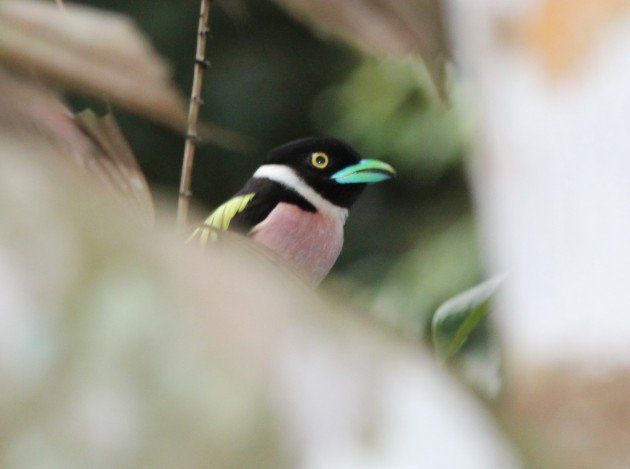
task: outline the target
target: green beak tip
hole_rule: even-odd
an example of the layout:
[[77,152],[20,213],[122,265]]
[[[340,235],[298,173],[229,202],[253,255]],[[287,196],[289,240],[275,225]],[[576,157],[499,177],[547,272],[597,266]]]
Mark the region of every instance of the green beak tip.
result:
[[341,184],[349,184],[360,183],[367,184],[381,182],[395,177],[396,172],[392,166],[382,161],[370,159],[362,159],[359,163],[345,168],[337,172],[330,178]]

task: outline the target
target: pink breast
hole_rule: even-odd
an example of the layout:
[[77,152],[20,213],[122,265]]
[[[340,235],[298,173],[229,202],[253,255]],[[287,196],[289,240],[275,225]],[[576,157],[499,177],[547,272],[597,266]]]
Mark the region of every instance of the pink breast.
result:
[[319,284],[331,269],[340,253],[343,245],[343,220],[318,212],[314,213],[305,211],[292,204],[280,203],[256,229],[253,239],[270,249],[308,278],[315,285]]

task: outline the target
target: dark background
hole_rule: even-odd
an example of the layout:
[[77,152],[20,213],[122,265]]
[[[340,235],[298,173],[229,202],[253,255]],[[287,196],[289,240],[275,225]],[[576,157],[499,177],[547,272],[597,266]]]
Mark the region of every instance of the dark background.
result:
[[[353,209],[347,225],[346,245],[328,286],[339,288],[345,296],[371,305],[373,310],[412,333],[420,333],[434,308],[447,297],[475,283],[480,278],[468,194],[461,162],[462,134],[454,109],[435,101],[427,90],[427,75],[421,61],[415,57],[380,59],[364,56],[347,45],[324,38],[292,18],[271,1],[231,0],[213,5],[211,16],[212,33],[206,54],[213,66],[205,73],[202,119],[238,132],[253,139],[256,149],[243,154],[206,143],[197,153],[193,183],[194,197],[206,212],[236,191],[257,167],[268,149],[292,139],[310,135],[330,135],[344,138],[367,157],[383,159],[393,164],[400,174],[396,180],[369,188]],[[130,15],[171,65],[177,86],[188,96],[192,78],[199,5],[196,0],[170,1],[93,0],[77,2]],[[182,136],[116,109],[116,114],[154,190],[172,195],[173,218],[184,143]],[[76,108],[91,103],[74,98]]]

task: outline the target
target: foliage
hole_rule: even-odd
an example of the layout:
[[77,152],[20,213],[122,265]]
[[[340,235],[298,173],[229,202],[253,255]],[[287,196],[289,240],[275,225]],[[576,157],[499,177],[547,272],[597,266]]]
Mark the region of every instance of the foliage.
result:
[[431,75],[430,87],[444,94],[444,62],[445,40],[440,2],[436,0],[399,0],[395,2],[388,0],[356,0],[352,2],[344,2],[325,0],[276,0],[277,3],[321,33],[342,39],[360,50],[381,58],[395,56],[416,55],[426,63]]
[[502,385],[500,348],[492,326],[487,319],[491,306],[491,299],[504,280],[506,275],[501,275],[483,282],[456,295],[445,302],[438,308],[432,318],[431,328],[433,348],[438,361],[442,363],[447,363],[455,370],[462,380],[482,395],[489,399],[496,398]]
[[440,306],[433,317],[432,328],[433,342],[438,359],[444,362],[455,356],[465,343],[471,334],[488,315],[491,297],[505,278],[501,276],[488,280],[453,297]]
[[[247,242],[228,238],[204,252],[188,248],[162,224],[149,230],[122,209],[96,175],[83,169],[92,147],[64,147],[63,135],[41,124],[51,120],[72,136],[78,125],[63,109],[55,93],[22,75],[1,73],[0,88],[0,208],[7,222],[0,231],[0,463],[1,467],[210,467],[224,469],[247,467],[307,467],[362,467],[369,461],[388,467],[410,467],[423,460],[431,467],[516,467],[510,451],[478,406],[434,362],[428,354],[411,344],[404,344],[338,302],[325,302]],[[89,113],[82,117],[100,127]]]
[[450,223],[442,228],[419,239],[415,247],[400,258],[387,274],[379,287],[375,288],[372,302],[375,313],[382,320],[391,325],[403,334],[417,339],[425,336],[425,331],[429,326],[435,308],[445,299],[461,291],[479,279],[479,261],[477,256],[472,223],[468,217]]
[[319,97],[315,104],[313,114],[314,121],[323,131],[344,137],[366,149],[369,154],[379,158],[389,158],[402,170],[420,175],[425,181],[438,177],[461,160],[461,138],[459,130],[459,120],[455,108],[445,103],[432,94],[430,80],[425,64],[413,55],[402,58],[390,58],[382,60],[367,59],[341,84],[330,88]]
[[106,99],[113,104],[183,131],[185,120],[182,96],[170,81],[170,69],[151,47],[135,26],[123,17],[109,13],[84,9],[73,15],[68,15],[51,2],[47,4],[32,0],[3,0],[0,5],[0,59],[19,69],[37,73],[41,77],[65,84],[71,83],[75,89]]

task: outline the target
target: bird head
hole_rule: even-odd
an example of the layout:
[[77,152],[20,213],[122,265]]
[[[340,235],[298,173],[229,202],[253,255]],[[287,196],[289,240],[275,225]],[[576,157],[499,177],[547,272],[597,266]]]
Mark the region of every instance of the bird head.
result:
[[395,177],[395,171],[392,166],[379,160],[363,159],[357,151],[345,142],[331,138],[305,138],[287,143],[272,150],[268,153],[265,164],[285,167],[292,171],[307,185],[328,201],[339,207],[350,208],[359,196],[367,184],[379,182]]

